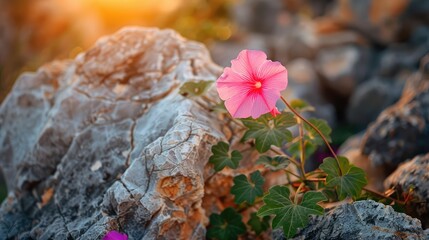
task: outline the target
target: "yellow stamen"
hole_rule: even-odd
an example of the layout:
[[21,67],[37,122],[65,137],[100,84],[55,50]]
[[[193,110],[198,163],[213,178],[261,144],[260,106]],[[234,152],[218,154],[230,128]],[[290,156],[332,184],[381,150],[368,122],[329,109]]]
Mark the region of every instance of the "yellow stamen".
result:
[[254,86],[257,88],[261,88],[262,85],[260,81],[257,81]]

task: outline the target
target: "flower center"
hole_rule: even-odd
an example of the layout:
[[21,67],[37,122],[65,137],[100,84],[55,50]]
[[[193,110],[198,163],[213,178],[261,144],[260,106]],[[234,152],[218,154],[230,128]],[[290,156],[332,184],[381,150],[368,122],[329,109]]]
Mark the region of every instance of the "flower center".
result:
[[262,84],[260,81],[259,81],[257,81],[254,86],[256,86],[254,87],[258,89],[261,88]]

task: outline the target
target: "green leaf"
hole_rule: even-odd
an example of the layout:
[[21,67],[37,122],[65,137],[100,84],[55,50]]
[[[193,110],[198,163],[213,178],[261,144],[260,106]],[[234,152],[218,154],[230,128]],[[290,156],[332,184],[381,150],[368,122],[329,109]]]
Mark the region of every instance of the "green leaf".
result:
[[242,158],[242,154],[239,151],[235,150],[230,153],[229,148],[229,144],[228,144],[224,142],[219,142],[219,143],[213,146],[212,147],[212,151],[213,155],[209,158],[209,162],[213,164],[214,164],[214,168],[217,172],[222,170],[223,168],[228,167],[234,169],[238,168],[239,162]]
[[231,193],[235,196],[235,203],[239,204],[245,202],[245,201],[250,204],[253,204],[256,198],[263,195],[263,191],[262,187],[265,181],[260,172],[256,171],[250,174],[250,181],[248,181],[247,177],[242,174],[233,178],[234,184],[231,189]]
[[[301,145],[299,140],[290,145],[288,149],[291,155],[295,157],[299,157],[301,153]],[[304,141],[304,146],[305,154],[306,158],[310,157],[317,149],[317,148],[311,141],[305,140]]]
[[265,216],[262,218],[258,217],[256,213],[252,213],[247,223],[256,234],[256,235],[260,235],[262,232],[266,231],[269,227],[269,222],[270,218],[269,216]]
[[201,80],[197,82],[193,81],[191,81],[187,82],[182,85],[179,90],[179,94],[180,94],[186,97],[195,97],[200,96],[205,93],[210,86],[213,82],[214,81],[209,81]]
[[262,156],[260,156],[258,160],[255,162],[258,164],[262,164],[266,167],[274,171],[284,169],[289,165],[290,161],[284,156],[279,156],[271,157],[264,155]]
[[272,144],[276,146],[281,147],[284,141],[288,141],[292,140],[292,133],[287,129],[296,124],[296,120],[293,114],[289,112],[284,112],[275,117],[270,114],[266,114],[257,119],[242,119],[243,123],[248,129],[244,135],[242,140],[246,141],[250,139],[255,139],[255,146],[257,150],[261,153],[268,151]]
[[238,238],[238,235],[242,234],[246,232],[246,227],[242,221],[242,216],[235,211],[234,209],[229,207],[224,210],[221,214],[211,214],[210,219],[210,225],[207,231],[207,237],[209,238],[223,240],[233,240]]
[[315,111],[315,108],[309,104],[305,101],[300,99],[295,99],[290,102],[291,107],[298,111],[302,112],[309,111]]
[[344,157],[340,156],[338,158],[340,167],[335,159],[336,158],[329,157],[324,159],[323,163],[318,167],[327,174],[326,182],[327,186],[335,188],[338,196],[341,201],[348,196],[356,198],[360,196],[362,189],[367,183],[365,172],[361,169],[349,163],[348,159]]
[[[330,143],[331,139],[330,135],[332,131],[328,124],[325,120],[321,119],[310,118],[312,119],[307,120],[319,129],[319,130]],[[307,138],[315,143],[315,144],[320,145],[324,144],[324,142],[322,138],[311,126],[305,123],[304,122],[304,127],[307,131]]]
[[323,193],[314,191],[309,191],[304,194],[300,204],[296,204],[290,200],[290,188],[283,186],[275,186],[270,189],[268,194],[263,198],[265,205],[260,208],[257,214],[259,216],[275,215],[272,224],[273,229],[282,227],[286,238],[292,237],[296,234],[298,229],[306,226],[309,221],[309,215],[313,214],[315,215],[319,215],[323,214],[324,210],[318,203],[327,200]]

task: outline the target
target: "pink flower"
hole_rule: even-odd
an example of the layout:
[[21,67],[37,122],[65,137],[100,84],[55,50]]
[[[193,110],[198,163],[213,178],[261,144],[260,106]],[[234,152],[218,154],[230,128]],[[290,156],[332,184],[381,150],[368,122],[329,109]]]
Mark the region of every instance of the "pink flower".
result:
[[276,102],[280,97],[280,92],[286,88],[288,83],[286,68],[278,62],[273,62],[269,60],[264,52],[255,50],[244,50],[239,53],[238,58],[231,61],[232,66],[225,68],[223,74],[217,79],[217,88],[220,98],[225,101],[225,105],[230,114],[235,118],[246,118],[248,117],[257,118],[261,115],[270,112],[274,116],[279,113],[275,106]]
[[119,232],[113,230],[113,231],[108,232],[104,237],[103,240],[128,240],[128,236],[125,234],[123,234]]

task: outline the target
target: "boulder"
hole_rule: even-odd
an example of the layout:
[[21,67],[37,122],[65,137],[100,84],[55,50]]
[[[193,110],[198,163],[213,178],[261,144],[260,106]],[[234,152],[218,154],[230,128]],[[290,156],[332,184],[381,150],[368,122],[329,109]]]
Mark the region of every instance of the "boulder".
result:
[[368,74],[370,67],[370,52],[368,48],[351,45],[343,45],[334,47],[321,49],[318,54],[315,64],[317,70],[320,74],[327,96],[332,96],[336,95],[342,98],[348,99],[348,98],[353,92],[358,84],[364,81],[367,74]]
[[405,81],[392,81],[376,78],[363,83],[357,87],[356,91],[352,93],[346,114],[347,122],[359,127],[364,128],[370,123],[376,119],[377,117],[384,109],[393,104],[400,98],[404,82]]
[[[207,219],[201,206],[204,193],[205,166],[211,153],[211,146],[220,140],[226,139],[221,130],[229,124],[217,120],[217,115],[210,111],[210,101],[183,98],[178,92],[182,83],[193,80],[216,80],[222,70],[212,62],[206,48],[201,44],[187,40],[170,30],[135,28],[125,28],[114,34],[100,39],[95,46],[73,60],[49,63],[34,73],[22,74],[0,108],[0,163],[8,185],[9,195],[0,208],[0,239],[99,239],[111,229],[127,233],[131,239],[204,239]],[[211,89],[208,95],[209,100],[214,98],[215,89]]]
[[429,177],[429,153],[424,155],[419,155],[408,161],[400,165],[384,182],[385,188],[393,188],[398,191],[399,194],[405,193],[406,194],[411,193],[415,201],[420,202],[413,204],[415,207],[411,209],[407,207],[407,213],[420,219],[425,227],[429,227],[429,187],[428,183]]
[[[409,43],[407,44],[401,44],[393,45],[389,47],[381,54],[380,63],[378,70],[378,74],[385,77],[392,77],[402,72],[413,72],[418,69],[421,58],[425,56],[429,51],[429,30],[426,28],[422,28],[421,31],[416,30],[415,35],[421,35],[422,36],[416,36],[417,39]],[[418,39],[419,38],[424,38],[422,39]],[[418,32],[422,32],[421,34]]]
[[424,72],[419,72],[414,75],[408,80],[403,92],[401,99],[394,105],[386,109],[379,115],[377,119],[367,130],[362,145],[362,153],[368,156],[374,166],[383,166],[390,172],[394,170],[402,162],[419,154],[425,153],[429,152],[429,145],[426,143],[429,138],[429,81],[423,76]]
[[402,213],[395,212],[392,207],[370,200],[365,200],[352,203],[347,203],[332,209],[321,216],[312,217],[308,226],[303,229],[296,235],[294,239],[350,239],[406,239],[410,240],[415,239],[428,239],[429,234],[423,230],[419,220]]

